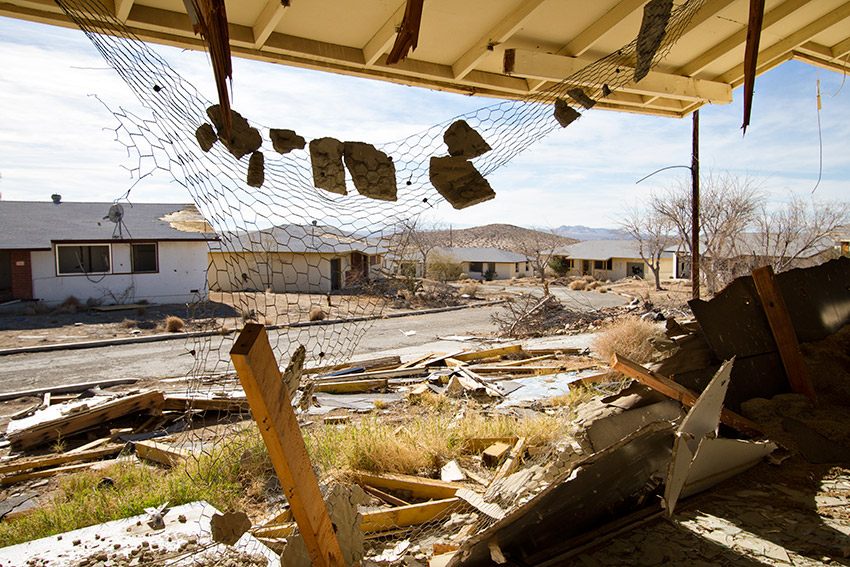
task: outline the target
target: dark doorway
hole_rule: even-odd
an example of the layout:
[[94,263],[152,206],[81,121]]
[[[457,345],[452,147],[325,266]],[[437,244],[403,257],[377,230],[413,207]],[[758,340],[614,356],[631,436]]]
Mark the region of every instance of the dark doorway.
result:
[[12,287],[11,264],[11,259],[9,251],[0,250],[0,301],[12,299]]
[[336,291],[340,289],[341,285],[341,263],[340,259],[336,258],[330,261],[331,280],[331,290]]

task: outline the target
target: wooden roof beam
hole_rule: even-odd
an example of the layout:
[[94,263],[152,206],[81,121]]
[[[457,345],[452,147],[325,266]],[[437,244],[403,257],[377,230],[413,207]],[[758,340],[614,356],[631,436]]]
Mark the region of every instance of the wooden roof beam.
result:
[[[763,73],[792,58],[795,49],[811,40],[815,36],[842,22],[850,17],[850,2],[847,2],[788,36],[759,52],[757,74]],[[743,64],[739,64],[718,76],[714,80],[728,83],[735,87],[742,84],[744,75]]]
[[[613,89],[617,92],[622,92],[692,101],[701,101],[716,104],[725,104],[732,101],[732,92],[728,84],[651,71],[644,79],[637,83],[631,82],[623,87]],[[537,51],[517,49],[513,51],[513,67],[505,71],[518,76],[541,80],[558,82],[573,75],[593,62],[589,60],[543,53]],[[582,85],[597,88],[603,87],[599,79],[589,80]],[[621,71],[628,74],[634,70],[622,65]]]
[[845,74],[850,72],[850,64],[840,60],[826,60],[812,55],[808,53],[795,50],[792,53],[792,59],[800,61],[827,70]]
[[462,79],[472,71],[480,61],[493,51],[493,46],[505,42],[517,32],[532,14],[546,0],[531,0],[521,2],[519,6],[508,14],[465,52],[452,66],[453,74],[456,79]]
[[[741,29],[701,54],[685,65],[676,70],[675,74],[680,75],[693,76],[699,73],[712,63],[721,57],[737,49],[742,49],[745,45],[747,34],[747,27],[743,25]],[[765,14],[762,25],[762,32],[766,30],[808,4],[808,0],[787,0],[785,2]]]
[[133,0],[114,0],[114,13],[116,18],[122,22],[126,22],[133,6]]
[[835,45],[831,48],[832,54],[834,58],[841,58],[847,56],[850,52],[850,38],[849,38]]
[[393,14],[378,30],[366,44],[363,48],[363,57],[366,65],[374,65],[382,55],[386,53],[393,44],[397,35],[397,30],[403,18],[406,7],[406,2],[401,2]]
[[254,48],[259,49],[264,45],[282,18],[285,10],[287,6],[280,0],[268,0],[262,11],[253,25],[252,28],[254,39]]

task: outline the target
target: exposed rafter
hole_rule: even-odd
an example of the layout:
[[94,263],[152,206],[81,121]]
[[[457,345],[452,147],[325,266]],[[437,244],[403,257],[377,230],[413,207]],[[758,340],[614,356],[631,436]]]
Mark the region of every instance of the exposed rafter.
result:
[[462,79],[474,69],[478,63],[492,51],[494,45],[505,42],[519,30],[527,19],[545,0],[529,0],[521,2],[519,6],[508,14],[504,18],[477,41],[452,65],[453,72],[456,79]]
[[133,5],[133,0],[114,0],[114,9],[115,17],[121,21],[125,21],[127,20]]
[[252,27],[254,39],[254,48],[259,49],[264,45],[282,18],[287,6],[279,0],[268,0],[268,1]]
[[406,7],[406,2],[401,2],[395,12],[378,30],[367,43],[363,48],[363,57],[366,65],[373,65],[392,46],[397,34],[397,29],[403,18]]
[[[709,102],[715,104],[724,104],[732,101],[731,88],[726,84],[652,71],[638,83],[631,82],[615,91],[691,101]],[[506,70],[518,76],[549,81],[559,81],[571,76],[591,64],[593,60],[542,53],[534,50],[512,50],[513,62],[511,68]],[[602,84],[590,77],[582,86],[601,88]],[[624,65],[620,67],[623,73],[633,73],[633,69]]]

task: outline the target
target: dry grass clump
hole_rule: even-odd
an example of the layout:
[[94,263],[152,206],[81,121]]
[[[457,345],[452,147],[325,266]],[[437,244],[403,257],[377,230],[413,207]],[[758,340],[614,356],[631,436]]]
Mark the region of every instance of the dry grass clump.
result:
[[323,309],[319,307],[312,307],[309,312],[309,321],[321,321],[326,319],[327,315]]
[[478,292],[480,288],[480,284],[477,282],[468,282],[470,283],[465,283],[460,287],[459,292],[462,295],[467,295],[470,297],[475,297]]
[[641,364],[649,363],[655,351],[649,339],[663,335],[663,331],[654,323],[631,316],[620,318],[607,325],[595,335],[592,347],[603,360],[610,361],[615,353],[621,354]]
[[592,282],[596,281],[596,279],[593,275],[587,274],[586,273],[583,277],[584,280],[589,283]]
[[601,287],[602,283],[598,281],[592,281],[588,283],[587,288],[587,289],[591,290],[595,290]]
[[133,319],[125,318],[124,318],[122,322],[120,324],[121,327],[129,329],[138,327],[137,326],[137,321]]
[[185,322],[180,318],[176,316],[168,316],[165,321],[165,330],[168,332],[178,332],[182,331],[185,327]]
[[41,301],[35,301],[27,304],[23,311],[24,315],[43,315],[49,313],[50,309]]
[[598,394],[598,391],[579,384],[571,384],[568,393],[553,397],[547,400],[548,405],[555,407],[573,408],[588,401]]
[[72,295],[66,298],[62,303],[55,308],[54,313],[59,314],[73,314],[83,309],[83,305],[78,298]]
[[587,281],[584,279],[579,279],[572,281],[569,285],[569,289],[575,291],[581,291],[587,289]]

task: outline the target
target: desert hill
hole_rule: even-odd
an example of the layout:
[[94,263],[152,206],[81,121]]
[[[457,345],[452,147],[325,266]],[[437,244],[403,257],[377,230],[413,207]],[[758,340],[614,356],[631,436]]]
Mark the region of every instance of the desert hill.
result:
[[519,253],[532,249],[539,243],[545,249],[576,243],[577,239],[555,235],[549,232],[525,228],[507,224],[490,224],[484,226],[461,229],[447,229],[427,232],[422,234],[428,236],[429,240],[440,246],[462,247],[467,248],[492,247]]

